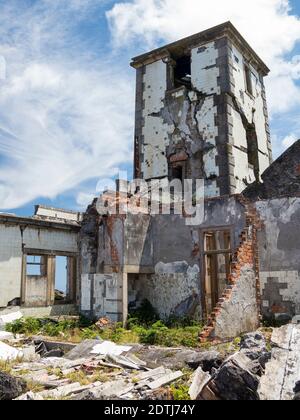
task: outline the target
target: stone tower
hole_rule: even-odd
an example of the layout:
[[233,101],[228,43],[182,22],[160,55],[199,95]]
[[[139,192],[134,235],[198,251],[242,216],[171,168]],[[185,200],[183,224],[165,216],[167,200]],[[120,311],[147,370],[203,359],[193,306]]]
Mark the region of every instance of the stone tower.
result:
[[261,175],[268,167],[272,161],[272,155],[265,90],[263,78],[269,74],[269,69],[230,22],[221,25],[134,58],[131,65],[137,70],[135,148],[135,177],[147,180],[168,178],[173,179],[205,179],[205,196],[210,197],[239,193],[255,180],[259,181]]

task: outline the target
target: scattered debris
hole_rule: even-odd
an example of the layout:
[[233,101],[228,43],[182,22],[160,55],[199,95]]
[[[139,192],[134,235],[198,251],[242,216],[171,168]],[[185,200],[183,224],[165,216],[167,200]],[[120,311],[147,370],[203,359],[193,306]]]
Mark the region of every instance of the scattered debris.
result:
[[91,352],[97,344],[101,344],[104,340],[94,340],[90,339],[92,340],[84,340],[83,342],[76,346],[69,352],[65,355],[66,358],[72,360],[76,360],[81,358],[88,357],[91,353]]
[[99,330],[103,330],[107,328],[111,328],[113,325],[114,324],[110,318],[104,317],[102,318],[100,318],[96,324],[95,324],[98,329],[99,327]]
[[115,356],[119,356],[131,350],[131,347],[125,346],[119,346],[112,342],[108,341],[105,341],[100,344],[95,345],[90,353],[93,354],[108,355]]

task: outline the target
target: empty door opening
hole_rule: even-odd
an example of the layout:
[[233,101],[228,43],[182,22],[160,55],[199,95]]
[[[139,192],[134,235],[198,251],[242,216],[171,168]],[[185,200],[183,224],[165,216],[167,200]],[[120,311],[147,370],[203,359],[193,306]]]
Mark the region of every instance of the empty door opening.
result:
[[208,315],[213,311],[226,288],[229,283],[228,281],[231,269],[232,250],[231,243],[231,236],[229,231],[225,230],[223,231],[209,231],[204,233],[204,262],[205,284],[205,298],[206,314]]
[[55,304],[65,303],[68,299],[67,292],[68,294],[68,264],[67,257],[58,256],[57,258],[56,256],[55,275]]

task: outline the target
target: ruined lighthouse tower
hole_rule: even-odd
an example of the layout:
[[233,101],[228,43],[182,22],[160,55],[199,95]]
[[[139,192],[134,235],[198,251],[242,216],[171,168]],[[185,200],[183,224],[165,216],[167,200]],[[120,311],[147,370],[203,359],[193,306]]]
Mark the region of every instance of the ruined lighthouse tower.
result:
[[263,79],[269,73],[269,69],[230,22],[221,25],[134,58],[131,65],[137,70],[135,134],[135,157],[134,161],[135,177],[147,180],[160,179],[205,179],[205,197],[212,197],[242,192],[252,182],[260,180],[260,176],[268,167],[272,161],[272,154],[264,83]]

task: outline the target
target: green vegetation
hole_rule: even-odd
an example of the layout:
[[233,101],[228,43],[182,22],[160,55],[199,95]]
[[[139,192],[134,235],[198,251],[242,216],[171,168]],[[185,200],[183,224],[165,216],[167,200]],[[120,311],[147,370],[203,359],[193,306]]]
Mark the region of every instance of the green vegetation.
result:
[[36,319],[32,318],[20,319],[6,326],[7,331],[17,334],[23,334],[27,336],[36,335],[40,335],[65,341],[77,343],[87,339],[94,339],[99,338],[112,341],[119,344],[133,344],[138,343],[171,347],[176,347],[180,346],[189,347],[199,347],[199,333],[204,326],[187,318],[181,319],[173,317],[163,323],[151,305],[148,301],[144,301],[140,308],[130,314],[128,321],[127,328],[123,328],[122,323],[117,323],[109,328],[99,329],[95,324],[84,318],[70,321],[66,320],[60,321],[55,321],[51,319]]
[[180,384],[182,385],[171,385],[170,390],[175,401],[187,401],[191,399],[189,395],[189,386]]

